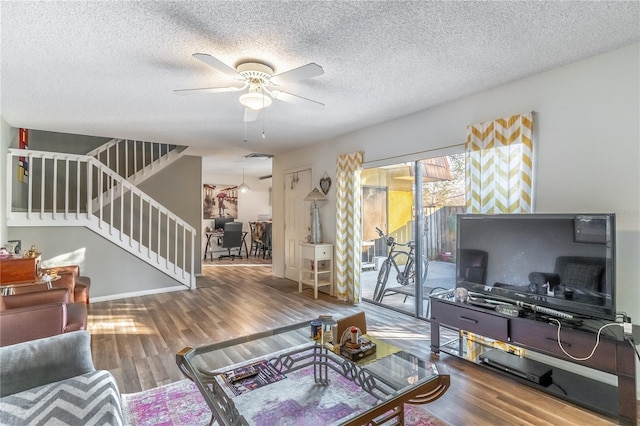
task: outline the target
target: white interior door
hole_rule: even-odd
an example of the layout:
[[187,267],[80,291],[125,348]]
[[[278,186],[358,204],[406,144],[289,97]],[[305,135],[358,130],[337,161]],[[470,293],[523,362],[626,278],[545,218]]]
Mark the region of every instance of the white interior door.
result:
[[285,201],[285,227],[284,231],[285,239],[285,277],[298,282],[299,242],[306,240],[309,234],[310,220],[310,202],[304,200],[311,190],[311,169],[290,173],[285,175],[284,201]]

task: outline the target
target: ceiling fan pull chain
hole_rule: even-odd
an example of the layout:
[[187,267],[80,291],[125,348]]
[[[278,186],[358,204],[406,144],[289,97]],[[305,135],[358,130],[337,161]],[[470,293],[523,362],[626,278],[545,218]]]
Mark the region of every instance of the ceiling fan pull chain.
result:
[[262,139],[266,139],[265,130],[265,122],[266,110],[264,107],[264,98],[263,96],[263,100],[262,119]]

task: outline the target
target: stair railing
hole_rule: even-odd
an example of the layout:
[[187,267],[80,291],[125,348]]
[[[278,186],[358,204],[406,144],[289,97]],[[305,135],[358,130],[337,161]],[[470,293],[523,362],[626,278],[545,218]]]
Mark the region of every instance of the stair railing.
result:
[[[113,139],[86,154],[95,158],[107,166],[117,174],[135,185],[139,185],[145,180],[161,170],[164,166],[169,164],[180,156],[185,147],[161,143],[119,139]],[[117,199],[120,195],[121,187],[110,180],[114,185],[115,194],[111,194]],[[101,194],[104,202],[108,201],[108,193],[109,187],[105,187],[105,193]],[[99,201],[96,197],[93,201],[94,212],[99,207]]]
[[176,150],[178,146],[170,144],[132,140],[120,139],[113,139],[108,142],[93,150],[86,154],[95,158],[106,165],[113,170],[119,175],[129,180],[136,180],[149,171],[159,166],[162,161],[168,161],[169,153]]
[[[13,177],[21,176],[20,164],[26,165],[29,175],[22,183],[16,182],[7,186],[7,224],[11,226],[86,226],[161,271],[191,288],[195,288],[194,259],[196,231],[193,227],[104,164],[93,157],[73,154],[28,150],[8,149],[6,182],[14,182]],[[98,207],[94,209],[93,200],[97,200]]]

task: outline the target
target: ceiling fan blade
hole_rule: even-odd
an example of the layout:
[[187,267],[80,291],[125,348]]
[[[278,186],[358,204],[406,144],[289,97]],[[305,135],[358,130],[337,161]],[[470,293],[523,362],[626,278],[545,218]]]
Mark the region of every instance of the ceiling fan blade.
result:
[[318,107],[323,107],[324,105],[323,103],[286,92],[275,90],[271,92],[272,97],[279,100],[290,103],[300,104],[311,105]]
[[280,85],[298,81],[310,78],[324,74],[324,71],[322,67],[314,63],[310,63],[273,76],[270,78],[270,82],[274,83],[276,85]]
[[213,93],[232,92],[239,91],[243,90],[248,87],[248,83],[240,87],[231,86],[227,87],[196,88],[192,89],[178,89],[174,90],[175,93],[180,94],[206,93]]
[[212,67],[218,71],[234,79],[244,81],[245,77],[229,66],[216,58],[210,55],[202,53],[196,53],[191,56],[203,62]]
[[257,120],[258,115],[258,111],[256,111],[250,108],[246,107],[245,108],[244,117],[243,121],[246,122],[252,122]]

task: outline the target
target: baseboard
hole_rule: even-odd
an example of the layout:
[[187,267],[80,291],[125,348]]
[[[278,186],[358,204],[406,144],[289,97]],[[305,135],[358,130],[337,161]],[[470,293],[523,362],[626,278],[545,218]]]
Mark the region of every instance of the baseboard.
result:
[[241,263],[241,261],[238,261],[238,263],[230,264],[202,264],[203,269],[204,268],[208,268],[229,267],[236,267],[240,266],[245,267],[270,267],[273,265],[268,263],[260,264],[249,264]]
[[125,293],[111,295],[105,296],[91,297],[90,299],[91,303],[95,303],[105,301],[117,300],[125,298],[143,296],[177,291],[190,290],[188,287],[182,286],[171,286],[173,287],[168,287]]

